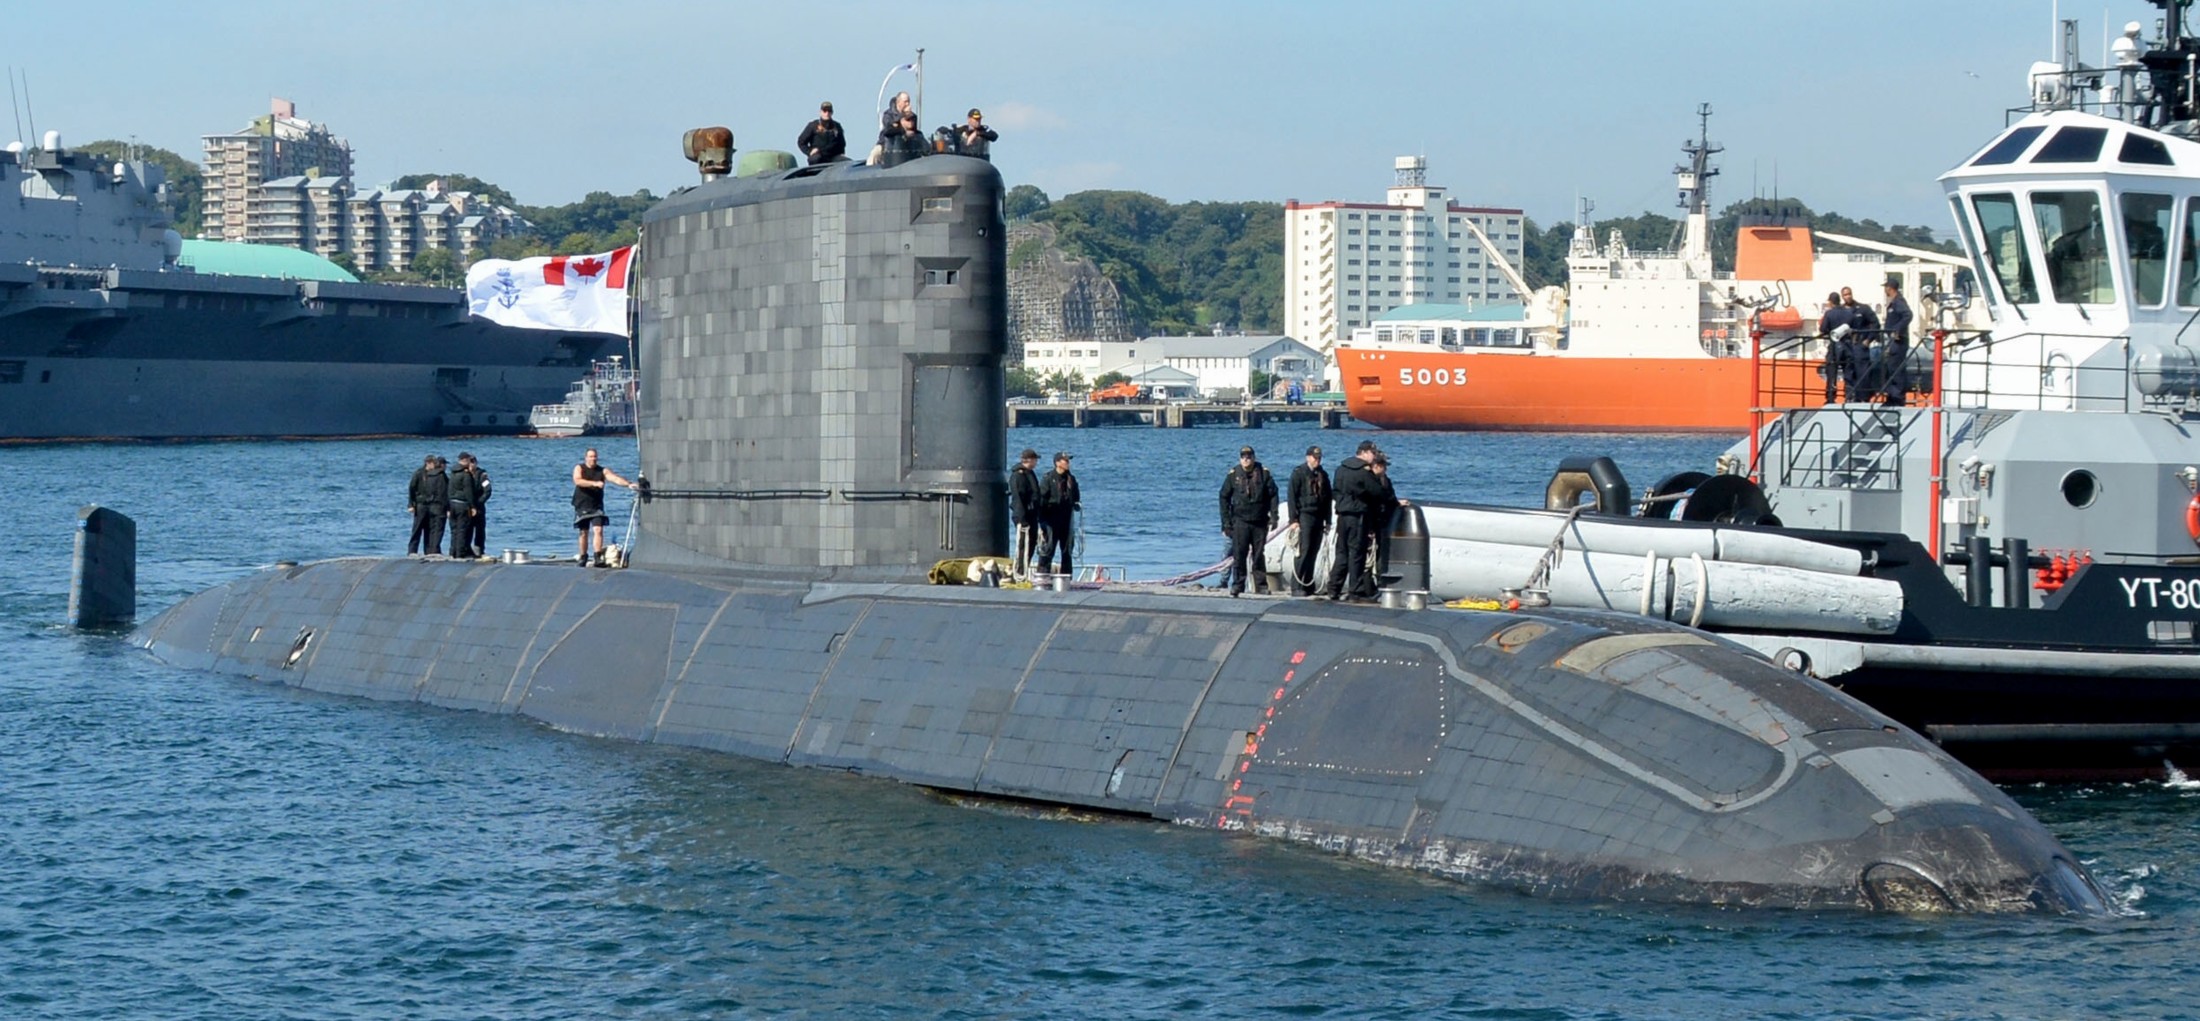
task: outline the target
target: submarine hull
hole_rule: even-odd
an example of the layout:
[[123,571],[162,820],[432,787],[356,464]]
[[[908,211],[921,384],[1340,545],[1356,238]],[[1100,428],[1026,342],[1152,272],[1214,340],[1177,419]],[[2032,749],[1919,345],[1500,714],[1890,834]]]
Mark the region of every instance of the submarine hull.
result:
[[347,558],[273,569],[191,596],[140,628],[134,641],[174,665],[334,693],[525,716],[559,729],[865,773],[948,791],[1062,804],[1289,839],[1392,866],[1549,894],[1630,901],[1968,911],[2101,911],[2101,894],[2048,832],[2005,796],[1931,745],[1859,703],[1718,640],[1664,624],[1593,614],[1404,613],[1376,608],[1139,592],[1056,592],[759,579],[730,574]]

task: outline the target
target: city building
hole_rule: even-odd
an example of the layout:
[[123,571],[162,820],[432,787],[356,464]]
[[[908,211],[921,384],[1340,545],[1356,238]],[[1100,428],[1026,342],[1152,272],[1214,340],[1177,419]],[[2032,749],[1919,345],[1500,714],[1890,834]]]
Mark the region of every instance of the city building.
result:
[[361,272],[406,271],[421,251],[450,248],[461,266],[481,256],[491,241],[529,229],[517,212],[469,192],[448,191],[436,180],[419,189],[356,188],[350,176],[353,150],[324,126],[300,119],[290,101],[277,99],[269,114],[236,134],[206,136],[205,236],[212,240],[273,245],[301,249],[331,260],[343,255]]
[[1223,334],[1192,336],[1153,336],[1126,343],[1072,342],[1027,345],[1023,367],[1044,378],[1063,371],[1078,372],[1088,383],[1103,375],[1118,372],[1141,384],[1169,386],[1172,395],[1188,390],[1201,395],[1224,389],[1248,390],[1253,371],[1265,372],[1278,381],[1293,380],[1314,384],[1322,378],[1327,361],[1323,353],[1286,335]]
[[270,112],[236,133],[204,136],[205,160],[203,186],[204,233],[211,240],[254,241],[254,226],[264,227],[274,234],[295,233],[294,224],[261,221],[254,218],[284,216],[284,210],[253,208],[264,185],[280,179],[298,177],[346,178],[352,173],[352,149],[347,141],[332,134],[327,127],[297,117],[294,104],[284,99],[273,99]]
[[1523,263],[1524,214],[1522,210],[1453,205],[1441,187],[1426,184],[1426,158],[1406,155],[1394,160],[1395,179],[1382,204],[1285,202],[1285,332],[1323,352],[1394,307],[1417,303],[1480,304],[1523,301],[1466,225],[1478,226],[1515,269]]
[[1211,395],[1220,390],[1250,391],[1252,372],[1263,372],[1278,382],[1293,380],[1314,384],[1323,377],[1327,359],[1323,352],[1286,335],[1234,335],[1144,338],[1141,345],[1158,343],[1165,365],[1193,374],[1199,392]]

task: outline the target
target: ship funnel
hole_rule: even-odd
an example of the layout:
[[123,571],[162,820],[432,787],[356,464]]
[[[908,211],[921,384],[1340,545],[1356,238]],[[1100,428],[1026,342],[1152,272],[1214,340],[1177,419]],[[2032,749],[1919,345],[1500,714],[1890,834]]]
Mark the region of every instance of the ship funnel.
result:
[[688,130],[683,136],[682,153],[689,161],[697,163],[703,180],[707,182],[725,176],[731,172],[734,140],[732,131],[722,125]]

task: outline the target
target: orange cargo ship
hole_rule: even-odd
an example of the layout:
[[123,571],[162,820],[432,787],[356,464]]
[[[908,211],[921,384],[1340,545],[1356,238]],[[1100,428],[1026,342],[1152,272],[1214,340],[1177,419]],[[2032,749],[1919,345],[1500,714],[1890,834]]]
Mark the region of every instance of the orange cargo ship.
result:
[[1532,290],[1483,237],[1484,252],[1528,303],[1502,306],[1408,305],[1388,311],[1333,349],[1339,385],[1354,418],[1389,429],[1747,432],[1757,393],[1778,389],[1783,405],[1808,406],[1823,401],[1819,366],[1825,343],[1813,336],[1828,293],[1849,287],[1860,302],[1877,303],[1886,280],[1897,280],[1915,305],[1921,288],[1963,265],[1959,258],[1838,237],[1896,255],[1815,253],[1810,228],[1782,223],[1746,225],[1738,232],[1734,273],[1715,273],[1708,245],[1707,157],[1717,150],[1705,140],[1683,146],[1691,161],[1678,170],[1686,220],[1677,252],[1630,252],[1616,231],[1600,246],[1584,214],[1575,231],[1568,258],[1569,287]]

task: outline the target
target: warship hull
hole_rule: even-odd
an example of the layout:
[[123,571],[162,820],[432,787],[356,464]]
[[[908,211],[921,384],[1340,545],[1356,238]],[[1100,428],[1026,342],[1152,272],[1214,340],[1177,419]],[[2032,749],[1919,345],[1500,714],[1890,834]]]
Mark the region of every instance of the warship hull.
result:
[[[466,319],[462,312],[421,303],[378,306],[353,302],[338,314],[309,314],[296,297],[238,296],[275,306],[238,312],[167,309],[161,292],[105,291],[99,312],[35,307],[44,295],[35,286],[0,290],[0,440],[134,439],[421,434],[449,431],[468,415],[523,420],[531,406],[560,397],[596,355],[624,347],[617,335],[521,330]],[[32,309],[7,315],[8,304]]]

